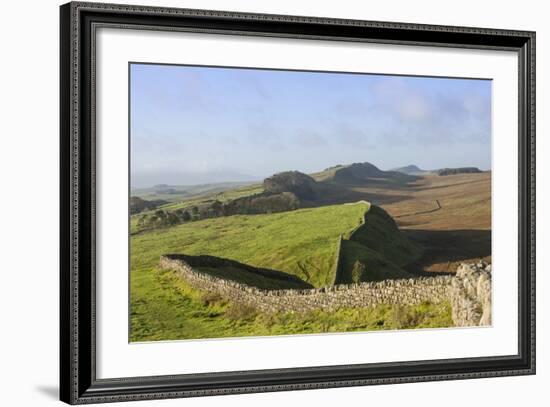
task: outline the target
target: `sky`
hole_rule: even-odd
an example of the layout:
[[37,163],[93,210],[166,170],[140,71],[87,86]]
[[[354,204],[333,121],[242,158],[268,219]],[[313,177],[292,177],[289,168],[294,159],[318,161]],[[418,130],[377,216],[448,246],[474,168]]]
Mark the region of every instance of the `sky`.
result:
[[491,80],[337,73],[269,70],[167,65],[132,64],[130,68],[130,117],[131,187],[145,187],[158,184],[185,185],[235,181],[239,182],[260,180],[274,173],[289,170],[312,173],[334,165],[368,161],[384,170],[414,164],[423,169],[435,169],[445,167],[476,166],[484,170],[491,169]]

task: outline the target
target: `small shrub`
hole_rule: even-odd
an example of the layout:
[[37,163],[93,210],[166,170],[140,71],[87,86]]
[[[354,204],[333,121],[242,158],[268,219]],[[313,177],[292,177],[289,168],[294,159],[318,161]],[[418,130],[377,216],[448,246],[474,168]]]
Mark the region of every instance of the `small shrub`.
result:
[[218,293],[210,292],[205,292],[201,294],[200,299],[201,303],[205,306],[210,306],[219,304],[223,302],[223,298]]
[[225,312],[225,316],[230,319],[235,320],[251,320],[258,314],[255,308],[247,305],[232,303]]
[[366,271],[366,269],[365,265],[358,260],[354,263],[352,271],[352,282],[355,283],[359,283],[364,280],[364,276]]

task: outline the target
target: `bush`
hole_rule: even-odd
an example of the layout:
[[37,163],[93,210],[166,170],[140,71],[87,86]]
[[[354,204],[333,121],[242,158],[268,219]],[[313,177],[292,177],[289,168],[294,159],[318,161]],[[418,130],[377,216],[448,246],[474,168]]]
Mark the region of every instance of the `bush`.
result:
[[364,280],[366,269],[365,265],[358,260],[354,263],[352,271],[352,282],[355,283],[359,283]]
[[220,294],[212,292],[205,292],[201,294],[200,299],[201,303],[205,306],[209,306],[216,305],[222,303],[223,303],[223,299],[220,295]]
[[191,220],[191,216],[189,212],[179,209],[175,211],[156,210],[153,214],[144,214],[139,218],[137,223],[138,227],[143,228],[155,228],[172,226],[187,222]]
[[258,311],[254,307],[242,304],[232,303],[225,312],[225,316],[230,319],[235,320],[250,320],[256,317]]

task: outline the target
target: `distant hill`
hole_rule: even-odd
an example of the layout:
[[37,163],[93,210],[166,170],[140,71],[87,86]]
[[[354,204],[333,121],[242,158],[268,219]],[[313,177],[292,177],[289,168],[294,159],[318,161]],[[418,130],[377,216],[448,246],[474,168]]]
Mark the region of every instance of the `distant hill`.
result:
[[[167,201],[171,203],[162,207],[162,213],[141,214],[141,224],[136,219],[132,230],[136,232],[143,228],[172,226],[176,224],[210,218],[238,215],[244,215],[277,213],[312,207],[357,201],[363,199],[380,203],[385,199],[392,199],[376,193],[365,193],[366,188],[386,188],[405,187],[410,183],[417,181],[422,174],[433,174],[446,175],[481,172],[478,168],[468,167],[451,169],[447,168],[437,171],[425,171],[412,164],[395,170],[385,171],[368,162],[335,165],[317,173],[307,174],[297,171],[284,171],[265,178],[261,184],[252,184],[244,187],[239,183],[227,183],[187,186],[176,186],[165,184],[156,185],[149,189],[133,190],[131,194],[142,200],[135,200],[131,205],[132,215],[153,208]],[[175,217],[171,213],[178,210],[182,212]]]
[[341,184],[356,184],[405,183],[418,179],[414,176],[395,171],[384,171],[369,162],[362,163],[355,163],[348,165],[339,165],[328,168],[319,173],[311,174],[312,177],[319,182],[329,182]]
[[391,171],[399,172],[404,174],[411,175],[420,175],[425,174],[431,172],[429,171],[423,170],[418,167],[418,166],[412,164],[405,166],[401,167],[392,169]]
[[[132,231],[136,232],[145,225],[149,227],[163,227],[185,222],[180,215],[177,220],[167,212],[179,210],[193,210],[192,221],[209,218],[226,216],[276,213],[296,210],[296,209],[361,200],[362,199],[354,189],[356,187],[404,185],[409,182],[415,181],[418,177],[393,171],[384,171],[369,162],[339,165],[326,169],[320,173],[308,174],[297,171],[284,171],[265,178],[261,184],[251,185],[241,193],[236,188],[226,184],[214,184],[203,186],[186,187],[185,191],[180,187],[163,184],[154,186],[155,191],[167,191],[166,195],[145,195],[141,198],[152,196],[175,202],[170,194],[175,189],[177,193],[185,194],[179,199],[184,203],[166,206],[162,208],[166,213],[143,215],[141,223],[136,225]],[[140,190],[141,193],[151,193],[151,190]],[[185,206],[185,201],[194,203]],[[149,216],[156,219],[144,219]]]
[[275,174],[263,180],[263,192],[258,194],[238,198],[224,205],[226,215],[239,214],[250,214],[282,212],[307,207],[313,207],[325,204],[348,202],[353,199],[353,186],[363,186],[402,185],[417,179],[417,177],[393,171],[384,171],[369,162],[340,165],[328,168],[321,172],[308,175],[297,171],[288,171]]
[[437,170],[437,174],[440,176],[444,176],[460,174],[476,173],[480,173],[482,172],[479,168],[475,167],[462,167],[458,168],[445,168]]
[[151,187],[135,188],[131,188],[131,195],[139,197],[148,200],[155,200],[159,199],[171,202],[178,202],[187,199],[191,199],[200,196],[210,194],[214,194],[232,190],[250,185],[252,184],[248,182],[220,182],[220,183],[189,185],[178,185],[158,184]]
[[386,173],[370,163],[366,162],[362,163],[355,163],[335,170],[333,180],[341,181],[358,180],[367,180],[370,178],[380,178],[385,177]]
[[135,214],[139,213],[145,210],[150,210],[162,205],[163,205],[169,202],[162,200],[146,200],[136,196],[130,196],[130,213]]
[[317,197],[316,182],[312,177],[303,173],[296,171],[288,171],[279,173],[267,178],[263,181],[264,191],[267,193],[274,193],[276,194],[286,192],[290,192],[297,196],[300,199],[313,200]]

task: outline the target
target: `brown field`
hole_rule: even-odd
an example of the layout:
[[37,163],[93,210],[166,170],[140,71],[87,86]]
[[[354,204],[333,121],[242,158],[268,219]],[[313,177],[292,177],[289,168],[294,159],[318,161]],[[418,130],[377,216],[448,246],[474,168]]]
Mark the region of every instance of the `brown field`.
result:
[[[390,171],[388,176],[379,178],[370,177],[366,180],[347,179],[336,181],[330,178],[334,175],[334,169],[311,175],[317,179],[318,197],[313,201],[306,201],[302,203],[305,208],[353,202],[364,200],[380,206],[394,218],[400,228],[410,239],[418,242],[425,250],[421,260],[404,268],[408,271],[416,274],[433,273],[453,273],[461,262],[470,262],[480,260],[491,261],[491,172],[451,175],[447,176],[431,175],[418,176],[417,179],[395,177]],[[208,193],[193,200],[172,204],[173,208],[183,207],[192,203],[200,206],[201,202],[210,202],[214,199],[221,199],[219,194],[214,195]],[[262,190],[262,185],[251,185],[246,189],[256,192]],[[232,195],[233,191],[224,191],[224,195]]]
[[421,177],[415,182],[399,185],[382,183],[377,186],[349,186],[346,192],[356,198],[364,199],[381,206],[393,216],[400,228],[408,237],[421,243],[426,249],[422,259],[416,264],[410,267],[409,271],[420,272],[454,272],[461,261],[491,260],[491,172],[474,174],[464,174],[447,176],[429,175]]

